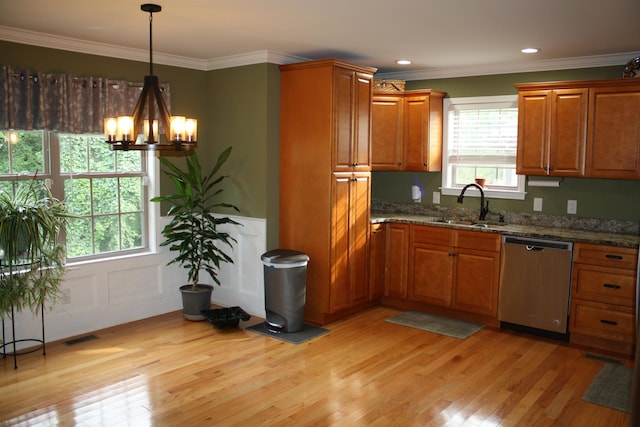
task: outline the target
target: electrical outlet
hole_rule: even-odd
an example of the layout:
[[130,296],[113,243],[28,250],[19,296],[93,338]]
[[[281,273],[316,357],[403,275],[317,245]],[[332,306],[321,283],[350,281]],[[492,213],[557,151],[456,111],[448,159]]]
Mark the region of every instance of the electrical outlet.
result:
[[543,201],[543,199],[541,198],[534,198],[533,207],[533,211],[542,211]]
[[439,192],[433,192],[433,195],[432,200],[433,204],[440,204],[440,197],[441,193]]
[[570,214],[576,214],[577,212],[577,200],[568,200],[567,203],[567,213]]

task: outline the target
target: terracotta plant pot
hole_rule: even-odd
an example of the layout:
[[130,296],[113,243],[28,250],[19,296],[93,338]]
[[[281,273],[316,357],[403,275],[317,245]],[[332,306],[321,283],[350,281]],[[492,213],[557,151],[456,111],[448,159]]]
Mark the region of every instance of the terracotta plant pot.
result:
[[480,178],[476,178],[475,181],[477,184],[484,188],[485,186],[486,179]]

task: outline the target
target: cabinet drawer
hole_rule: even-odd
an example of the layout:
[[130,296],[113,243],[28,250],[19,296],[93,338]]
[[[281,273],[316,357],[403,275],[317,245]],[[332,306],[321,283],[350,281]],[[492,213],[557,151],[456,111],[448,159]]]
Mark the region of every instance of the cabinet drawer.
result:
[[635,277],[630,270],[626,270],[604,267],[580,264],[574,264],[573,285],[574,297],[581,299],[586,299],[609,303],[634,307],[636,291],[635,286]]
[[411,241],[417,243],[424,243],[447,246],[454,246],[454,240],[455,230],[443,227],[433,227],[417,225],[411,225]]
[[612,246],[588,244],[584,243],[576,243],[574,247],[574,262],[579,263],[584,263],[628,269],[634,270],[637,268],[638,256],[638,249]]
[[501,236],[498,234],[488,233],[477,231],[473,231],[457,230],[457,241],[455,244],[456,247],[471,249],[481,251],[500,252],[500,242]]
[[635,334],[635,322],[634,309],[632,308],[575,299],[573,303],[571,332],[597,337],[613,341],[628,343],[633,343]]

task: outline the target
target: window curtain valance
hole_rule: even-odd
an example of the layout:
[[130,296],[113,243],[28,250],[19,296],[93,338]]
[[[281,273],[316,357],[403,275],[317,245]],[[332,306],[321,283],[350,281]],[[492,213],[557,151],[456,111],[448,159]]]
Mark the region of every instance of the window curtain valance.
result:
[[[66,74],[43,73],[17,69],[3,65],[0,69],[0,128],[5,129],[36,130],[49,130],[64,133],[103,133],[103,117],[108,116],[131,115],[141,92],[143,83],[108,79],[100,77],[76,77]],[[166,104],[170,110],[171,105],[169,84],[160,84]]]

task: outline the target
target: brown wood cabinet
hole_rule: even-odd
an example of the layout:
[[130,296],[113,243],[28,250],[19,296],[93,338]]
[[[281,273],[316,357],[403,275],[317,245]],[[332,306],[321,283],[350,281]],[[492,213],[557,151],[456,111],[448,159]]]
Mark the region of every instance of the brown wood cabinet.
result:
[[632,355],[636,336],[635,325],[635,287],[638,253],[638,249],[579,243],[574,245],[574,260],[572,284],[572,295],[570,325],[570,341],[574,343],[602,350],[628,355]]
[[371,163],[372,170],[438,171],[442,170],[442,136],[443,114],[443,100],[445,93],[431,90],[414,91],[374,94],[372,106]]
[[336,141],[334,145],[335,149],[333,171],[371,171],[370,161],[371,149],[370,139],[371,123],[372,78],[370,73],[362,70],[336,66],[334,70],[335,122]]
[[500,238],[499,234],[416,225],[411,225],[408,294],[409,300],[495,317],[497,312],[500,257]]
[[370,115],[373,74],[375,69],[356,65],[337,60],[321,60],[281,66],[280,216],[279,229],[279,246],[306,252],[310,258],[307,273],[307,297],[305,309],[305,320],[318,324],[324,324],[347,314],[368,302],[368,259],[370,195]]
[[640,113],[640,81],[631,86],[596,87],[590,89],[589,107],[589,125],[587,137],[587,173],[590,177],[603,178],[640,179]]
[[371,162],[372,170],[402,170],[404,157],[403,148],[403,125],[404,116],[403,113],[404,100],[402,95],[390,94],[381,95],[374,93],[372,101]]
[[331,228],[332,238],[331,258],[332,274],[330,283],[329,306],[329,312],[334,313],[351,307],[367,300],[369,295],[368,274],[369,263],[368,256],[368,240],[370,223],[369,219],[370,201],[370,173],[339,173],[334,173],[334,181]]
[[369,279],[369,299],[372,301],[379,301],[383,294],[384,288],[385,266],[385,256],[386,224],[375,223],[371,225],[370,232]]
[[557,90],[542,90],[520,91],[519,95],[518,108],[519,117],[517,163],[517,173],[529,175],[572,176],[583,176],[585,169],[586,133],[588,89],[559,89]]
[[384,296],[389,297],[403,299],[407,299],[407,280],[409,245],[409,225],[401,223],[389,223],[386,225],[385,258],[384,287]]
[[636,113],[640,108],[640,83],[630,79],[518,84],[519,96],[519,115],[518,146],[516,170],[518,174],[537,175],[572,176],[598,178],[640,179],[640,116]]

